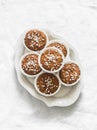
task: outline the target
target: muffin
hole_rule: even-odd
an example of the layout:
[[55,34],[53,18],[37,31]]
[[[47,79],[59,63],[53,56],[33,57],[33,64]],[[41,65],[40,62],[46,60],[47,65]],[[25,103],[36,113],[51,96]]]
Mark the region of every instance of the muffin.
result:
[[24,41],[24,45],[28,50],[33,51],[40,51],[41,50],[46,46],[47,40],[48,39],[46,33],[42,31],[37,29],[32,29],[34,30],[30,30],[25,34]]
[[69,53],[69,49],[67,45],[64,43],[63,45],[63,42],[58,40],[53,40],[49,42],[47,47],[55,47],[62,51],[62,52],[64,55],[64,57],[66,57],[70,54],[67,53]]
[[45,49],[40,53],[39,58],[39,64],[42,69],[47,72],[57,72],[61,69],[64,64],[64,62],[63,58],[64,58],[63,54],[59,49],[52,47],[53,48],[50,47]]
[[21,58],[20,63],[20,67],[23,74],[29,77],[33,77],[41,72],[41,69],[38,63],[38,54],[36,53],[27,53]]
[[81,73],[81,71],[78,64],[74,62],[68,62],[70,63],[66,63],[60,71],[59,74],[59,76],[62,82],[65,86],[69,86],[74,85],[79,81]]
[[60,88],[60,84],[59,80],[57,76],[51,73],[41,73],[43,74],[39,74],[37,78],[35,80],[35,87],[37,91],[41,94],[45,96],[52,96],[56,94],[59,90]]

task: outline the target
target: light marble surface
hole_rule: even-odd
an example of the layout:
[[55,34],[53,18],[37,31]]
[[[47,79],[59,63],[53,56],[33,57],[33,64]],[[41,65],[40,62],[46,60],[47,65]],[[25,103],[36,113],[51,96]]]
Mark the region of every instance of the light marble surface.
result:
[[[95,0],[47,0],[4,0],[0,0],[0,130],[27,130],[25,129],[31,130],[37,129],[39,130],[52,129],[59,130],[57,129],[76,130],[96,130],[97,128],[97,68],[97,1]],[[43,103],[34,98],[24,89],[18,83],[14,68],[14,54],[16,46],[16,41],[20,35],[29,25],[36,26],[40,26],[44,27],[49,28],[54,31],[61,35],[77,49],[79,53],[83,68],[84,72],[84,87],[81,95],[79,100],[73,105],[69,107],[65,108],[61,108],[57,107],[49,108]]]

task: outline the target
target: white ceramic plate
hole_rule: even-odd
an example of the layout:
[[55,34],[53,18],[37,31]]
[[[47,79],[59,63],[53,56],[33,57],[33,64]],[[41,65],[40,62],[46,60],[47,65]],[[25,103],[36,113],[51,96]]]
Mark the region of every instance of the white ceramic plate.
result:
[[[15,67],[18,80],[21,85],[34,97],[42,101],[49,107],[53,106],[57,106],[64,107],[72,105],[78,98],[81,92],[81,90],[83,86],[82,80],[80,80],[80,82],[74,86],[70,87],[66,87],[62,86],[59,92],[54,96],[50,97],[46,97],[41,95],[35,90],[33,82],[35,80],[32,78],[28,78],[21,73],[19,67],[19,61],[22,55],[26,52],[27,52],[24,47],[23,44],[23,40],[24,34],[22,34],[17,42],[17,46],[15,54]],[[73,60],[77,61],[79,64],[79,60],[78,55],[76,51],[71,45],[66,42],[66,45],[67,43],[70,49],[70,59]],[[45,30],[47,33],[50,41],[51,40],[57,39],[61,40],[64,39],[59,36],[53,33],[48,30]]]

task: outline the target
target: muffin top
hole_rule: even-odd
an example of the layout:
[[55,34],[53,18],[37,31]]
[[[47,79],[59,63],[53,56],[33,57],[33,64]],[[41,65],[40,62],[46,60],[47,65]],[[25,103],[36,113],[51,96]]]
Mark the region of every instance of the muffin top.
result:
[[63,59],[62,55],[59,51],[58,49],[54,48],[49,48],[45,50],[44,50],[40,57],[40,63],[43,68],[48,71],[55,71],[59,69],[62,65],[63,63]]
[[42,50],[45,46],[47,42],[47,38],[45,34],[43,34],[45,33],[39,30],[31,30],[27,32],[24,39],[25,44],[27,48],[33,51],[38,51]]
[[67,54],[67,50],[66,47],[62,44],[57,42],[53,42],[46,47],[55,47],[61,50],[66,58]]
[[77,64],[73,63],[68,63],[66,64],[65,64],[63,68],[60,70],[59,75],[59,76],[63,83],[70,84],[74,83],[75,82],[79,79],[80,75],[80,70]]
[[52,94],[56,92],[59,86],[59,81],[57,77],[53,74],[49,73],[44,73],[40,75],[39,76],[37,79],[36,83],[39,90],[41,92],[45,94]]
[[38,74],[41,70],[41,69],[38,63],[38,55],[36,54],[29,54],[27,55],[22,59],[21,66],[24,72],[29,75],[34,75]]

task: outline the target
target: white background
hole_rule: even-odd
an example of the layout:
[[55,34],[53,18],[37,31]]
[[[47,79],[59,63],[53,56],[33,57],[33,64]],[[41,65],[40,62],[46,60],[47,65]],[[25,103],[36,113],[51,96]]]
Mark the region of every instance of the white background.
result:
[[[32,130],[36,129],[41,130],[49,129],[62,130],[97,130],[97,1],[95,0],[35,0],[0,0],[0,130]],[[41,26],[49,29],[61,35],[62,36],[77,49],[80,57],[81,62],[83,67],[84,73],[83,80],[84,78],[84,87],[81,94],[80,99],[73,105],[69,107],[65,108],[61,108],[57,107],[49,108],[43,103],[34,98],[24,89],[19,85],[14,68],[14,54],[16,46],[16,42],[21,33],[30,25],[32,26]]]

